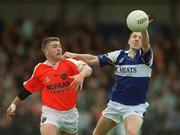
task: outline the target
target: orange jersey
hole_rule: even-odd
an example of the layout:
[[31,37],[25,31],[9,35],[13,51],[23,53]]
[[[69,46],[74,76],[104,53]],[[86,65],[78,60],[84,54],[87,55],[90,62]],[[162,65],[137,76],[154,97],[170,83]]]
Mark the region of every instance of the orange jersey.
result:
[[58,110],[68,110],[76,106],[77,94],[77,90],[73,89],[70,88],[70,83],[74,80],[68,77],[71,76],[78,74],[80,69],[84,63],[81,61],[77,61],[73,59],[66,59],[60,61],[54,66],[53,66],[46,61],[47,62],[41,63],[40,63],[35,67],[34,72],[31,78],[23,84],[25,88],[26,89],[32,93],[38,91],[42,90],[42,104]]

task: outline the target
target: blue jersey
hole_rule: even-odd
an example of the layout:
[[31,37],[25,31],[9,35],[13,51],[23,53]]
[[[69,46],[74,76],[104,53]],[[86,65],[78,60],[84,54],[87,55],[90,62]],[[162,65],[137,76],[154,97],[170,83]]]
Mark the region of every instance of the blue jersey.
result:
[[152,70],[153,56],[152,49],[149,49],[147,53],[143,53],[143,49],[140,49],[137,53],[133,60],[128,56],[129,52],[129,51],[120,50],[100,55],[98,57],[100,64],[100,66],[109,65],[113,65],[115,68],[115,73],[114,71],[115,77],[115,83],[112,88],[110,100],[123,104],[128,105],[136,105],[147,102],[146,101],[146,94],[147,92]]

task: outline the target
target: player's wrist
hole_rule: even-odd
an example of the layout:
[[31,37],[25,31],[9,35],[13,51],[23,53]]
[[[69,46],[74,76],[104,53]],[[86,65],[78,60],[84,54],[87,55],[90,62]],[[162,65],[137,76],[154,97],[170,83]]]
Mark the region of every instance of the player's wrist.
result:
[[17,105],[13,103],[10,105],[11,111],[12,112],[13,112],[17,109],[16,108]]

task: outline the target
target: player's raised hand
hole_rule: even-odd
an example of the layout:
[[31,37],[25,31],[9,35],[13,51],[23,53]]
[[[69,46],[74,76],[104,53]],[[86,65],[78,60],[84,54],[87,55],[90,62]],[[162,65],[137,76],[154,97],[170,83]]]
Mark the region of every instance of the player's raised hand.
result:
[[84,80],[84,76],[80,74],[76,74],[78,75],[70,76],[71,79],[73,79],[73,81],[70,85],[70,88],[76,89],[76,90],[80,89],[81,92],[82,90]]
[[154,20],[154,18],[150,15],[148,15],[149,20],[149,24],[153,22]]
[[6,114],[9,119],[12,119],[13,116],[15,116],[16,105],[15,104],[11,104],[6,111]]

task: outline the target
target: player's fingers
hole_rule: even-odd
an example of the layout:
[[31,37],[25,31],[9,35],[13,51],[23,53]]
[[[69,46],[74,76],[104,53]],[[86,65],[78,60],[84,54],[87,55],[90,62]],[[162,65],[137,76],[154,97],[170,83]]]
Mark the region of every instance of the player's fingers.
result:
[[149,24],[154,21],[153,17],[149,15],[148,16],[149,20]]
[[79,86],[79,82],[75,80],[75,81],[72,82],[70,86],[71,87],[75,88],[78,84]]
[[7,110],[6,113],[6,114],[11,115],[15,115],[15,112],[13,111],[12,110],[11,108]]
[[69,78],[74,79],[76,77],[74,76],[69,76]]
[[83,85],[83,83],[81,83],[80,86],[80,91],[82,91]]
[[64,55],[62,55],[62,59],[66,59],[66,56]]
[[70,85],[71,86],[75,84],[76,82],[75,78],[74,80],[75,77],[73,76],[69,76],[69,78],[73,79],[73,80]]
[[79,90],[78,89],[80,86],[80,84],[78,84],[77,86],[76,84],[75,90]]
[[15,113],[10,111],[11,110],[7,110],[6,115],[8,119],[12,120],[12,117],[15,116]]
[[14,116],[10,115],[6,115],[9,120],[12,120],[12,117]]
[[64,54],[63,57],[64,58],[69,58],[68,55]]
[[69,87],[72,89],[73,89],[77,90],[80,84],[79,83],[75,83]]
[[10,115],[6,114],[6,117],[10,120],[12,120],[12,117]]
[[71,87],[77,84],[78,83],[75,79],[72,83],[71,81],[70,87]]
[[72,83],[71,81],[70,87],[72,87],[75,83],[75,81],[73,81]]
[[82,89],[82,85],[81,87],[82,83],[78,82],[77,85],[74,85],[74,89],[79,90],[81,91]]
[[149,24],[153,22],[154,20],[152,18],[150,21],[149,19]]

